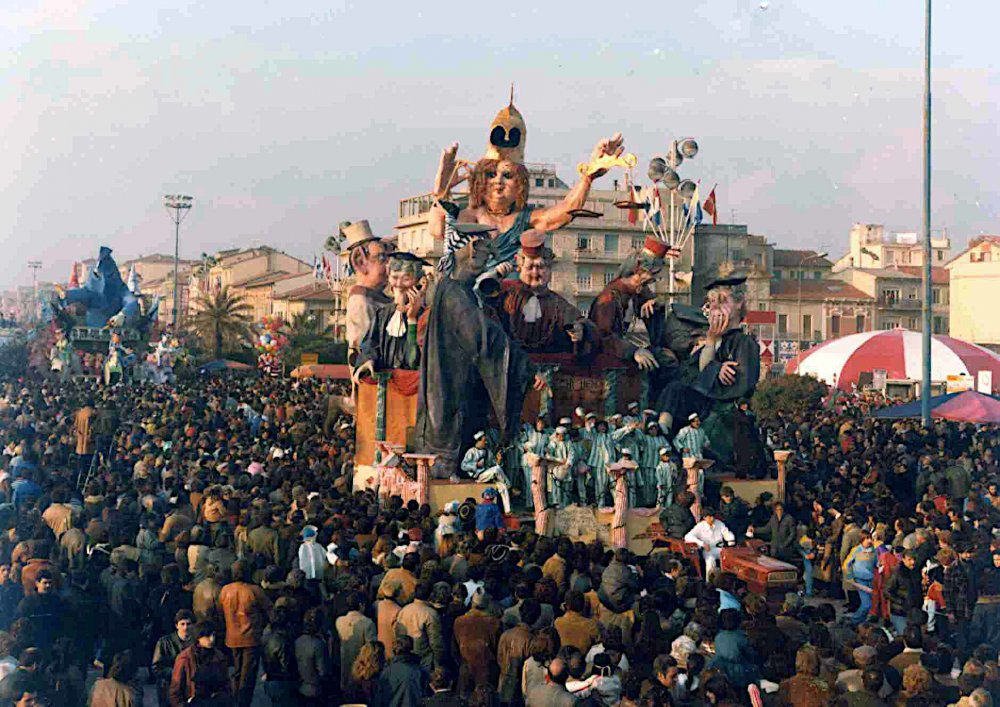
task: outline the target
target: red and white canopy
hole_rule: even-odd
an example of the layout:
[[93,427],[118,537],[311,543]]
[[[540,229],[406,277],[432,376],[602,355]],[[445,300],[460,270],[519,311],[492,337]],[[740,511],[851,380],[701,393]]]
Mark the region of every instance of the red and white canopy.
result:
[[[868,332],[845,336],[825,342],[801,354],[788,365],[788,372],[815,376],[826,383],[847,391],[858,382],[861,373],[884,369],[889,380],[922,380],[922,333],[901,329],[886,331]],[[931,377],[933,382],[946,382],[949,376],[968,375],[975,381],[980,370],[992,371],[993,387],[995,392],[1000,384],[1000,356],[982,347],[946,336],[932,336],[931,365]]]

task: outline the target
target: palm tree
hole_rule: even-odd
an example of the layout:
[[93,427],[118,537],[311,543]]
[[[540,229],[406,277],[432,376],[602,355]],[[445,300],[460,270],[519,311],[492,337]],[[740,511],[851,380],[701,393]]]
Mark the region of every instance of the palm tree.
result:
[[289,359],[293,361],[299,361],[303,352],[320,352],[328,348],[332,342],[334,335],[334,327],[327,325],[322,327],[319,316],[315,313],[301,313],[293,315],[291,321],[288,325],[289,353]]
[[250,327],[252,307],[242,297],[230,294],[228,287],[224,287],[215,294],[201,294],[195,304],[197,309],[190,321],[191,328],[207,346],[212,347],[214,358],[221,358],[224,343],[232,343],[248,339],[253,335]]

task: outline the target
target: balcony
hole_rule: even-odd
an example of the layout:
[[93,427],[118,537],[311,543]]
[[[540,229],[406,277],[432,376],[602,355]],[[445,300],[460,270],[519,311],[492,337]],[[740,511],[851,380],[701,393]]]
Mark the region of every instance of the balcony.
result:
[[593,249],[581,249],[577,248],[572,250],[568,253],[569,257],[572,262],[588,262],[615,263],[619,263],[619,257],[617,252],[607,252],[603,250]]
[[914,298],[900,298],[886,297],[882,296],[877,299],[877,305],[882,308],[886,308],[895,310],[910,311],[918,311],[922,309],[922,300]]

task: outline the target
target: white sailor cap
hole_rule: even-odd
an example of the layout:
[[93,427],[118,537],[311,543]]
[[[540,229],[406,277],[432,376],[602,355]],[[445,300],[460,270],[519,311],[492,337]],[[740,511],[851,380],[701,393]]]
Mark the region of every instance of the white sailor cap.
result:
[[644,414],[652,416],[657,414],[656,410],[646,408],[643,412]]
[[574,413],[579,417],[583,417],[585,412],[583,408],[582,407],[579,407],[575,408]]
[[593,412],[589,412],[585,414],[585,419],[595,419],[597,418],[597,414]]
[[666,455],[669,454],[669,449],[665,447],[662,447],[658,450],[658,454],[662,456],[662,455]]
[[485,436],[485,432],[483,431],[478,431],[473,435],[474,441],[478,441],[484,438]]
[[688,418],[689,421],[693,421],[699,417],[697,413],[691,413]]
[[573,423],[572,422],[571,418],[567,417],[562,417],[564,418],[560,418],[559,423],[561,425],[570,425]]
[[631,457],[632,453],[631,449],[627,448],[623,448],[620,453],[624,456],[627,456]]
[[565,427],[561,425],[555,428],[555,433],[564,435],[567,431],[566,427]]
[[636,410],[639,408],[639,404],[636,402],[631,402],[627,404],[627,409],[631,411],[632,410]]

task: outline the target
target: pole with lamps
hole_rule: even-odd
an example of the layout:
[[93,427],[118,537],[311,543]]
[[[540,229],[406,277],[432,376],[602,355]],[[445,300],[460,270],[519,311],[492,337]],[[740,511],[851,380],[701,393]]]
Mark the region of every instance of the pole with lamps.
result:
[[932,299],[931,196],[931,44],[932,0],[925,0],[925,54],[924,61],[923,162],[923,244],[924,256],[923,279],[923,332],[922,336],[923,372],[921,391],[921,410],[922,424],[926,429],[932,426],[930,403],[931,391],[931,346],[932,319],[931,315]]
[[[691,180],[681,180],[677,170],[685,159],[692,159],[698,154],[699,148],[697,141],[692,138],[672,140],[665,156],[651,158],[648,169],[648,176],[653,182],[653,194],[652,207],[667,219],[667,227],[662,232],[652,223],[654,233],[666,241],[671,250],[681,250],[693,231],[695,225],[690,217],[684,219],[683,210],[678,215],[676,207],[678,193],[682,204],[688,204],[697,191],[697,184]],[[675,295],[675,257],[670,257],[668,265],[669,269],[668,290],[671,305]],[[664,186],[668,189],[669,207],[666,214],[662,212],[662,205],[659,199],[659,184]],[[698,204],[690,203],[690,209],[696,209]]]
[[179,225],[186,217],[192,206],[193,197],[187,195],[173,194],[164,195],[164,206],[168,210],[168,214],[175,225],[175,244],[173,278],[173,297],[171,326],[176,330],[179,322],[178,317],[178,301],[179,293],[178,278],[179,256]]

